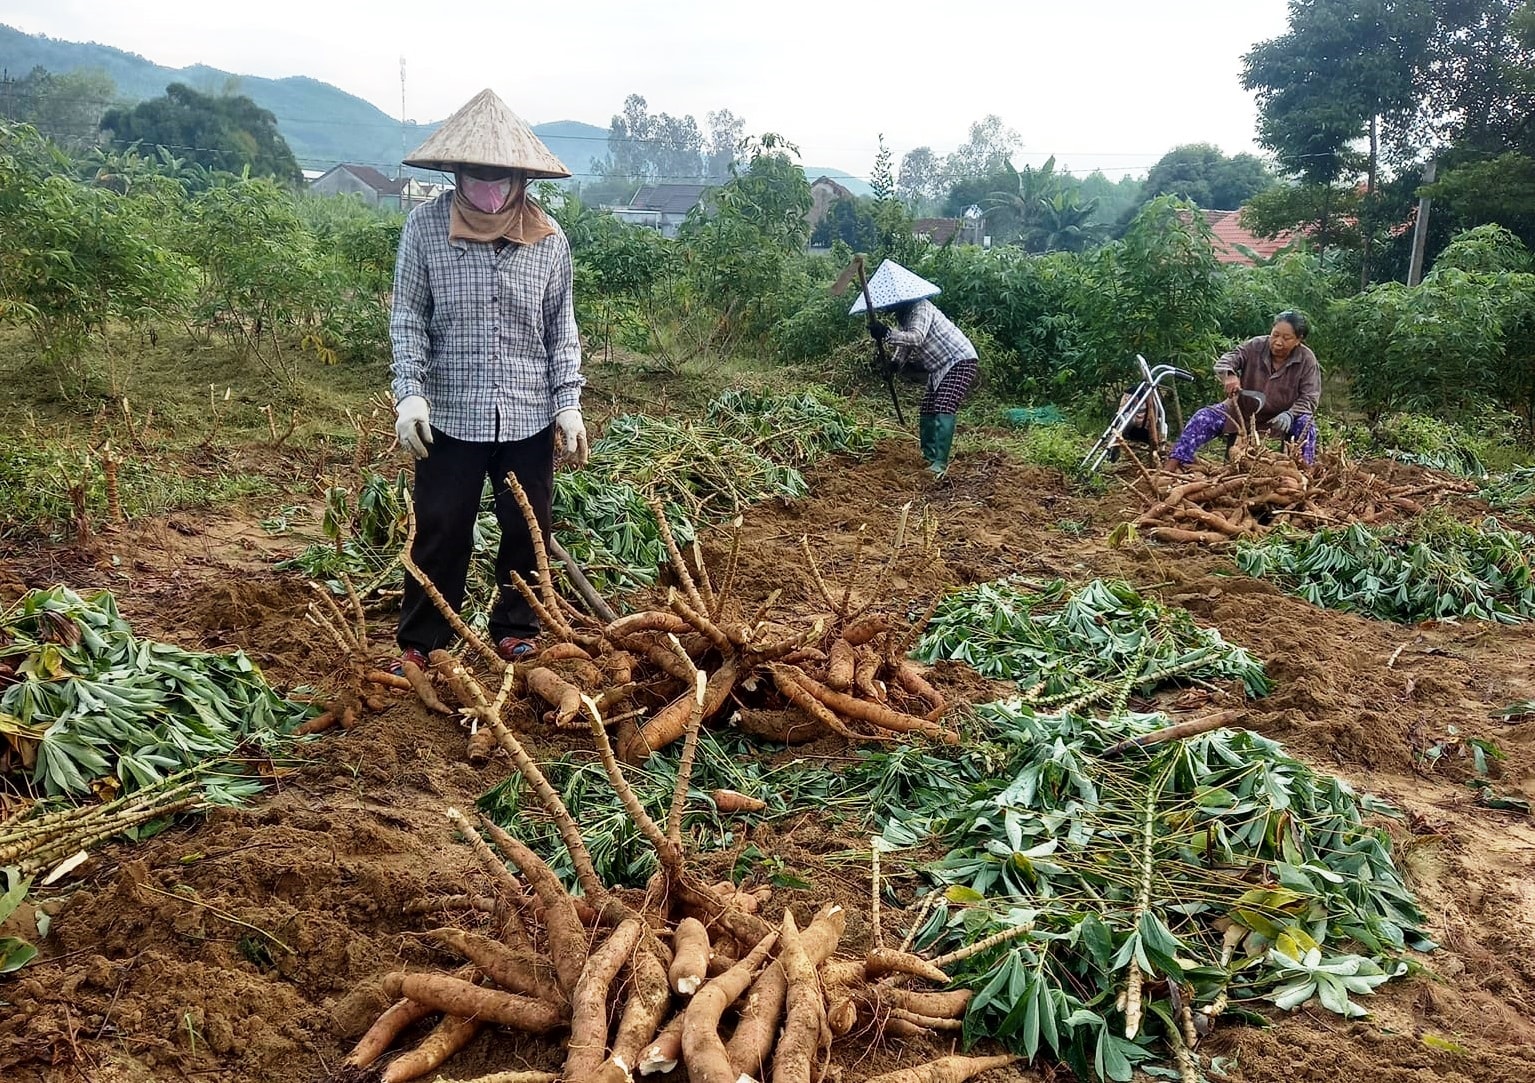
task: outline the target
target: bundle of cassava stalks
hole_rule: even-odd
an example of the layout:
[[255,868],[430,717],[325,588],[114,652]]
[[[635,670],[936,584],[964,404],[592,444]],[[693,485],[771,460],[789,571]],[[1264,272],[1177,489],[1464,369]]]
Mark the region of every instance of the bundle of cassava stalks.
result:
[[1149,504],[1134,524],[1142,535],[1153,540],[1212,544],[1261,535],[1285,523],[1307,528],[1356,522],[1372,523],[1414,516],[1451,496],[1475,491],[1473,484],[1421,469],[1414,481],[1396,482],[1354,462],[1343,449],[1322,451],[1310,465],[1301,461],[1296,443],[1276,451],[1250,436],[1239,438],[1223,463],[1197,461],[1181,471],[1148,470],[1131,451],[1129,457],[1138,469],[1130,484]]
[[[800,743],[833,732],[858,741],[893,740],[912,733],[953,745],[959,735],[940,721],[948,705],[906,653],[923,623],[902,628],[870,608],[879,600],[905,542],[906,509],[902,513],[889,558],[882,565],[863,605],[855,607],[852,581],[839,591],[826,582],[807,540],[802,551],[826,608],[816,615],[770,618],[777,594],[750,609],[732,596],[741,547],[738,520],[725,570],[716,587],[695,540],[691,567],[676,543],[660,504],[654,505],[674,582],[663,606],[618,618],[588,586],[579,583],[591,612],[583,612],[556,590],[547,555],[539,543],[536,582],[514,581],[540,619],[545,645],[533,661],[508,665],[448,608],[409,558],[410,537],[402,560],[484,664],[507,679],[504,703],[531,700],[557,728],[586,728],[586,699],[615,732],[618,758],[634,765],[682,737],[693,713],[701,712],[704,725],[726,717],[757,737]],[[471,760],[487,758],[497,746],[478,719],[481,707],[466,665],[444,652],[434,652],[429,673],[406,671],[412,685],[429,709],[463,714],[477,731],[470,743]],[[514,478],[508,479],[530,522],[533,514]],[[695,674],[708,673],[698,705]]]
[[[457,972],[390,973],[383,988],[396,1001],[359,1042],[335,1079],[401,1082],[430,1074],[486,1026],[566,1036],[566,1061],[560,1073],[499,1072],[482,1083],[553,1081],[619,1083],[683,1068],[691,1083],[737,1083],[744,1080],[807,1083],[825,1077],[834,1038],[855,1034],[871,1038],[959,1032],[971,992],[952,985],[943,968],[1001,943],[996,937],[934,960],[875,942],[861,957],[836,955],[848,916],[840,906],[826,906],[801,926],[789,909],[773,924],[763,918],[761,895],[705,880],[690,869],[681,829],[698,735],[705,718],[737,686],[766,681],[829,728],[861,726],[944,734],[933,722],[880,702],[894,691],[875,683],[902,671],[878,651],[859,682],[859,657],[890,630],[854,633],[846,598],[831,599],[841,630],[824,651],[825,628],[788,631],[732,618],[727,577],[716,594],[701,569],[697,582],[672,545],[673,568],[683,586],[667,610],[600,624],[585,620],[553,594],[524,587],[550,630],[583,653],[551,647],[534,666],[500,664],[494,691],[469,668],[444,657],[435,665],[479,729],[509,757],[558,829],[581,891],[573,896],[543,859],[487,817],[446,812],[495,882],[495,894],[471,898],[471,906],[494,914],[497,937],[447,927],[428,934],[465,963]],[[511,696],[526,692],[546,700],[555,714],[589,728],[609,781],[658,857],[659,869],[644,891],[611,889],[601,881],[575,819],[503,715]],[[642,659],[689,691],[619,737],[640,751],[681,737],[684,743],[666,825],[652,819],[628,782],[603,711],[641,683]],[[881,1083],[957,1083],[1018,1059],[952,1056],[875,1077]],[[384,1056],[406,1029],[430,1016],[441,1020],[413,1049],[385,1064]],[[575,685],[546,664],[551,654],[585,681]],[[422,691],[436,695],[429,674]]]

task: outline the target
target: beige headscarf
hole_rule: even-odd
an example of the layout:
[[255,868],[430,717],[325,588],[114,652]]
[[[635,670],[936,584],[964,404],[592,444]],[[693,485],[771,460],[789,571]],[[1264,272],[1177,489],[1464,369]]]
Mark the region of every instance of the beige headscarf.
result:
[[539,206],[527,198],[526,177],[518,176],[514,183],[515,193],[499,212],[485,212],[475,206],[456,188],[451,205],[449,240],[465,240],[489,243],[501,240],[520,245],[535,244],[553,234],[557,229]]

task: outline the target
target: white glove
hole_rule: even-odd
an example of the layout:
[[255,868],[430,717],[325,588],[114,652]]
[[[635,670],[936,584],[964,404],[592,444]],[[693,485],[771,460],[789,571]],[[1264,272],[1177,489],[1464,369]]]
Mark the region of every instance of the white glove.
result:
[[432,438],[427,400],[420,396],[408,396],[397,404],[396,434],[399,445],[417,460],[427,458]]
[[559,411],[554,418],[557,434],[557,449],[562,460],[570,463],[579,470],[587,464],[589,453],[588,437],[580,409],[572,407]]

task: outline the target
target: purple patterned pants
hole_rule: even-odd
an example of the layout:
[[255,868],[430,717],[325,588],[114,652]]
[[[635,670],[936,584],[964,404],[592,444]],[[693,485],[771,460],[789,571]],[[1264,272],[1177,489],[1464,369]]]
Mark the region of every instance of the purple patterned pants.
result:
[[923,415],[954,414],[966,398],[978,375],[978,359],[967,359],[955,363],[936,389],[927,390],[920,404],[919,413]]
[[[1191,463],[1200,447],[1225,432],[1229,416],[1223,404],[1202,407],[1188,421],[1170,454],[1172,459],[1184,464]],[[1288,433],[1281,434],[1268,427],[1263,428],[1264,434],[1289,441],[1301,440],[1301,457],[1306,464],[1312,464],[1315,456],[1317,433],[1310,414],[1295,414]]]

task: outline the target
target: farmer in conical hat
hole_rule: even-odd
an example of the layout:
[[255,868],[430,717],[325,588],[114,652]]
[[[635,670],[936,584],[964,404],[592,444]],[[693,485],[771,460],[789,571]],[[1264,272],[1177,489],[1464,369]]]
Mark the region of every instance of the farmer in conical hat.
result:
[[[418,530],[411,556],[452,606],[461,608],[483,482],[491,479],[502,539],[495,564],[498,593],[488,623],[498,653],[509,661],[533,652],[540,624],[524,597],[510,585],[513,572],[532,582],[536,562],[532,536],[505,480],[512,473],[525,490],[547,541],[550,526],[556,449],[579,469],[587,461],[588,441],[580,407],[581,355],[573,305],[571,252],[564,234],[526,194],[528,179],[566,177],[571,174],[517,115],[487,88],[446,121],[404,164],[454,173],[455,188],[411,211],[400,239],[390,322],[397,440],[416,460],[414,496]],[[404,659],[424,666],[428,652],[449,645],[452,628],[412,578],[407,576],[397,640]]]
[[[978,357],[972,342],[928,299],[939,294],[941,289],[892,260],[885,259],[868,282],[869,298],[876,312],[890,312],[897,324],[891,329],[872,312],[868,313],[868,328],[872,336],[895,349],[893,364],[897,372],[909,367],[926,373],[926,391],[919,408],[919,436],[921,452],[932,473],[942,476],[948,469],[958,410],[978,377]],[[855,315],[866,311],[864,296],[860,295],[849,313]]]

